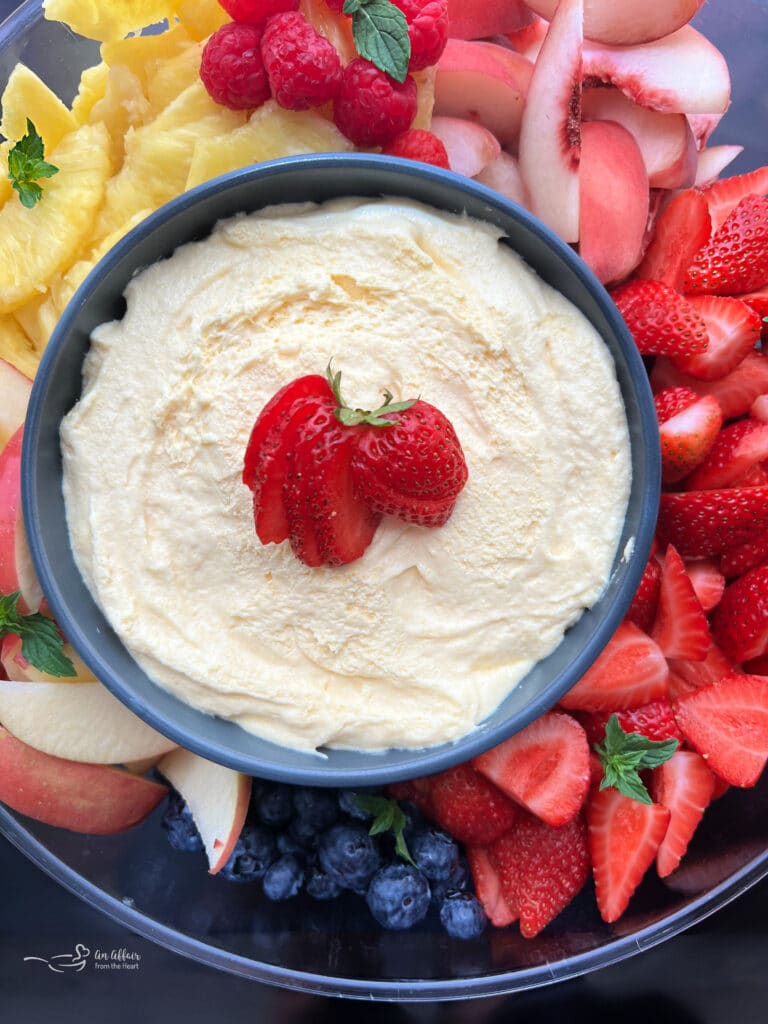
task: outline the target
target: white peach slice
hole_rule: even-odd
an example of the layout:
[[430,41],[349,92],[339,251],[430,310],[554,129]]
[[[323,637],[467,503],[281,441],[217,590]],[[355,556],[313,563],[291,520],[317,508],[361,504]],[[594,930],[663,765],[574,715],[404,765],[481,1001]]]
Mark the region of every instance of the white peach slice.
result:
[[[688,23],[702,6],[705,0],[584,0],[584,31],[587,38],[613,44],[630,45],[652,41],[675,31]],[[527,0],[528,6],[539,15],[547,19],[552,19],[559,0]]]
[[622,280],[639,264],[649,210],[649,198],[647,174],[641,152],[632,135],[621,125],[608,121],[584,122],[582,130],[580,205],[581,213],[579,253],[602,283]]
[[47,824],[86,834],[111,834],[127,830],[147,817],[168,793],[166,787],[117,768],[103,765],[85,764],[52,756],[37,750],[14,737],[8,730],[0,727],[0,801],[20,813]]
[[512,33],[507,33],[506,38],[514,50],[535,63],[548,30],[549,22],[541,18],[536,17],[531,23]]
[[21,481],[20,474],[23,431],[23,426],[16,431],[0,454],[0,593],[7,594],[20,591],[21,595],[19,606],[22,611],[33,611],[38,608],[42,599],[42,592],[33,567],[26,536],[21,507]]
[[708,184],[716,180],[720,175],[743,151],[745,147],[738,145],[720,145],[702,149],[697,155],[697,170],[694,184],[698,187]]
[[29,379],[10,363],[0,357],[0,452],[5,447],[10,439],[24,422],[32,383]]
[[217,873],[230,857],[242,829],[248,808],[251,790],[251,777],[207,760],[189,751],[180,748],[163,757],[157,766],[158,770],[182,796],[190,810],[203,842],[211,874]]
[[478,122],[492,132],[504,148],[516,150],[519,138],[521,116],[529,83],[533,70],[532,62],[512,50],[493,43],[450,39],[438,63],[435,81],[434,115],[449,116]]
[[489,130],[476,122],[447,116],[436,116],[432,118],[431,130],[443,143],[447,152],[451,170],[469,177],[474,177],[490,163],[497,158],[501,150],[500,142]]
[[726,62],[721,52],[701,34],[687,24],[678,31],[652,42],[635,46],[613,46],[590,42],[584,45],[584,75],[587,82],[592,78],[618,87],[639,105],[667,113],[712,114],[725,112],[730,102],[730,78]]
[[515,31],[530,22],[533,16],[529,5],[519,0],[447,0],[449,32],[450,38],[467,39],[477,39]]
[[96,681],[91,671],[68,643],[63,644],[63,654],[71,660],[76,670],[75,676],[59,677],[50,676],[29,663],[22,655],[22,640],[14,634],[7,634],[0,645],[0,662],[9,680],[29,682],[72,683],[88,683]]
[[697,165],[697,153],[695,139],[687,118],[682,114],[667,114],[641,107],[614,87],[584,88],[582,95],[582,118],[586,121],[602,120],[618,122],[632,134],[640,149],[646,166],[650,187],[672,189],[687,188],[694,183]]
[[487,165],[475,178],[476,181],[493,189],[519,205],[528,208],[529,204],[528,194],[521,176],[517,160],[511,155],[502,151],[496,160]]
[[520,170],[530,197],[532,211],[566,242],[578,242],[579,222],[579,175],[583,24],[583,0],[561,0],[543,43],[530,82],[521,124],[519,152]]
[[696,143],[698,149],[701,150],[706,146],[709,139],[719,124],[723,117],[723,113],[715,114],[689,114],[687,115]]

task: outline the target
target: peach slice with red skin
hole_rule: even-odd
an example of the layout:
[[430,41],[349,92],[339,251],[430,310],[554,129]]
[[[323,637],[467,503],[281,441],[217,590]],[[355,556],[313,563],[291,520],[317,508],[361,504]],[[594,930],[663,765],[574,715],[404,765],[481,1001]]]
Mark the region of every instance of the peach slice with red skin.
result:
[[479,39],[514,31],[529,23],[534,17],[529,5],[519,0],[448,0],[448,14],[449,34],[450,38],[467,39]]
[[58,677],[50,676],[29,663],[22,655],[22,642],[20,637],[9,633],[4,637],[0,646],[0,661],[8,679],[25,682],[57,683],[63,681],[70,683],[77,683],[96,682],[95,678],[90,670],[76,653],[69,643],[64,643],[63,654],[71,660],[76,670],[76,676]]
[[502,151],[496,159],[490,163],[475,177],[476,181],[493,189],[519,205],[528,208],[529,204],[528,194],[521,176],[517,160],[507,152]]
[[0,454],[0,593],[9,594],[20,590],[19,608],[22,612],[33,611],[38,608],[42,599],[42,592],[33,567],[26,537],[21,508],[21,487],[20,472],[23,432],[23,425],[14,434]]
[[549,27],[549,22],[536,16],[531,23],[514,32],[506,33],[506,37],[513,49],[533,62],[536,61]]
[[10,363],[0,357],[0,451],[2,451],[24,421],[32,383],[29,379]]
[[458,118],[443,116],[435,116],[432,120],[431,130],[443,143],[446,149],[451,170],[469,177],[474,177],[499,156],[501,149],[498,139],[486,128],[476,122]]
[[697,169],[694,183],[697,187],[707,185],[718,179],[720,175],[743,151],[745,147],[738,145],[723,145],[707,147],[699,152],[697,158]]
[[[632,45],[652,41],[675,31],[688,23],[694,16],[703,4],[704,0],[584,0],[584,33],[587,38],[619,45]],[[541,17],[552,20],[559,0],[527,0],[528,6]]]

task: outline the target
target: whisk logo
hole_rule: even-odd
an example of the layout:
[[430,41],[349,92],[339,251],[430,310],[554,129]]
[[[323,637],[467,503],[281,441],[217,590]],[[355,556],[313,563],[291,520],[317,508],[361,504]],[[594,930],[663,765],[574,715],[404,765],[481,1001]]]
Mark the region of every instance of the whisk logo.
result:
[[26,956],[22,959],[26,962],[38,962],[46,965],[48,969],[56,973],[80,972],[86,968],[91,951],[85,946],[79,943],[75,947],[74,953],[62,953],[47,958],[36,956]]

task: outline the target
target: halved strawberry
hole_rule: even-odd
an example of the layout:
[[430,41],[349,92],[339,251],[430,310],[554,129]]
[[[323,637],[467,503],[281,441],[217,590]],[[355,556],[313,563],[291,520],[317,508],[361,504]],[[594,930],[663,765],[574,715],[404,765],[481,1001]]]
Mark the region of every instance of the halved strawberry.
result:
[[389,784],[386,788],[387,794],[392,798],[399,801],[410,801],[426,815],[431,818],[433,813],[431,794],[432,780],[429,776]]
[[731,547],[758,538],[768,526],[768,487],[753,487],[661,494],[657,530],[657,535],[661,543],[672,543],[683,557],[705,557],[718,554]]
[[649,632],[655,618],[661,579],[661,565],[653,554],[646,563],[640,583],[627,613],[626,618],[645,632]]
[[768,393],[764,393],[756,397],[750,408],[750,416],[755,419],[764,423],[768,423]]
[[658,281],[635,278],[612,291],[612,297],[629,329],[641,354],[645,355],[690,356],[704,353],[708,346],[707,328],[703,319],[685,298],[672,288]]
[[761,340],[764,342],[768,341],[768,286],[759,290],[740,294],[739,298],[752,308],[761,318]]
[[457,840],[476,846],[487,846],[512,828],[518,813],[518,806],[496,786],[469,764],[465,763],[431,777],[430,797],[431,815],[438,824]]
[[768,760],[768,677],[744,674],[727,677],[716,684],[679,697],[676,704],[677,721],[688,742],[705,758],[710,769],[731,785],[749,787],[756,783]]
[[523,812],[512,831],[489,848],[489,857],[497,871],[505,903],[519,919],[521,936],[532,939],[568,905],[581,890],[589,877],[590,864],[585,823],[582,814],[560,828],[554,828]]
[[768,458],[768,425],[753,419],[745,419],[727,425],[722,428],[707,455],[686,480],[685,487],[689,490],[704,490],[728,487],[756,465]]
[[764,196],[768,194],[768,167],[762,166],[751,172],[722,179],[716,181],[701,190],[703,196],[707,203],[712,221],[712,233],[714,234],[738,205],[741,200],[750,195]]
[[729,578],[741,576],[752,569],[768,563],[768,533],[761,533],[752,540],[725,549],[720,556],[720,568],[724,575]]
[[675,387],[662,390],[655,395],[655,403],[659,425],[662,462],[662,482],[668,485],[684,478],[704,459],[717,437],[722,421],[722,414],[717,399],[712,396],[698,396],[692,389],[685,387]]
[[547,823],[556,827],[568,822],[577,814],[583,803],[589,783],[589,748],[584,731],[572,716],[550,711],[504,742],[475,758],[473,766],[509,796]]
[[731,482],[730,486],[735,487],[759,487],[768,486],[768,463],[756,463],[740,474]]
[[663,698],[637,708],[620,710],[613,712],[604,711],[588,713],[584,712],[576,713],[576,717],[586,732],[590,747],[603,742],[605,738],[605,727],[612,714],[616,714],[619,724],[625,733],[636,733],[654,741],[672,739],[683,740],[675,719],[672,704],[668,699]]
[[710,637],[706,616],[697,598],[681,557],[674,546],[670,543],[665,554],[656,620],[651,631],[651,637],[656,642],[666,658],[681,658],[694,661],[703,660],[710,645]]
[[608,923],[616,921],[626,909],[632,896],[655,857],[667,830],[670,818],[669,810],[659,804],[645,804],[624,795],[614,788],[592,791],[587,806],[588,844],[592,865],[597,903],[602,919]]
[[751,570],[731,583],[726,589],[720,602],[712,617],[713,636],[725,655],[738,662],[756,658],[768,652],[768,564]]
[[768,676],[768,654],[764,654],[755,658],[746,660],[741,666],[745,674],[764,676]]
[[598,658],[576,685],[561,698],[560,703],[564,708],[588,711],[610,711],[641,706],[667,696],[668,690],[668,666],[663,653],[655,642],[631,622],[624,621],[618,628]]
[[681,292],[686,273],[697,251],[709,242],[711,231],[711,221],[708,204],[699,190],[688,189],[673,197],[656,221],[653,238],[640,265],[635,272],[638,277],[661,282]]
[[651,791],[654,801],[670,810],[669,826],[656,855],[657,870],[660,877],[665,877],[677,868],[706,809],[712,799],[715,786],[715,777],[704,759],[697,752],[677,750],[671,759],[652,771]]
[[752,404],[758,396],[768,391],[768,358],[759,352],[750,351],[739,365],[720,380],[708,381],[699,380],[681,371],[668,358],[656,358],[651,375],[652,391],[657,392],[667,387],[686,386],[701,395],[711,394],[718,400],[725,420],[743,415],[749,411]]
[[476,894],[488,919],[495,927],[506,927],[517,919],[516,913],[511,910],[503,896],[500,876],[489,856],[488,850],[482,847],[467,846],[466,852]]
[[706,244],[696,254],[686,273],[683,289],[687,293],[704,293],[726,295],[738,294],[762,288],[768,279],[768,199],[752,194],[742,199]]
[[674,356],[674,362],[683,372],[703,380],[710,381],[724,377],[736,368],[752,350],[760,337],[761,323],[759,315],[750,307],[738,298],[713,295],[688,296],[691,305],[700,315],[705,323],[709,339],[709,345],[705,352],[688,356]]
[[736,667],[722,652],[713,640],[703,661],[690,661],[683,659],[673,659],[669,661],[670,671],[669,685],[670,689],[670,696],[673,700],[682,694],[690,692],[711,685],[732,674],[736,671]]
[[690,560],[686,565],[687,573],[697,598],[704,612],[710,612],[716,607],[722,596],[726,582],[725,577],[714,560],[710,559]]

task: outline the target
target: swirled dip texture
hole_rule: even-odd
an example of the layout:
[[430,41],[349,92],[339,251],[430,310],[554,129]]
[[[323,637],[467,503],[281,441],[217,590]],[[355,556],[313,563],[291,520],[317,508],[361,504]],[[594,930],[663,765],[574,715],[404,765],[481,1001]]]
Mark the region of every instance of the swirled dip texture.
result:
[[[629,440],[625,414],[609,351],[584,316],[531,272],[489,226],[405,202],[345,201],[317,207],[281,207],[223,222],[206,241],[188,244],[129,283],[125,318],[96,329],[84,370],[83,397],[62,425],[67,515],[75,556],[89,589],[126,646],[149,675],[185,701],[283,745],[305,749],[327,746],[367,749],[432,745],[462,736],[491,712],[528,669],[557,646],[567,628],[597,599],[609,576],[630,490]],[[470,478],[446,527],[430,530],[385,518],[365,556],[344,568],[306,568],[286,544],[261,546],[255,535],[250,492],[241,482],[243,455],[254,419],[269,398],[291,378],[324,370],[331,356],[344,373],[345,395],[352,405],[374,408],[388,386],[397,400],[421,395],[451,418],[465,451]]]

